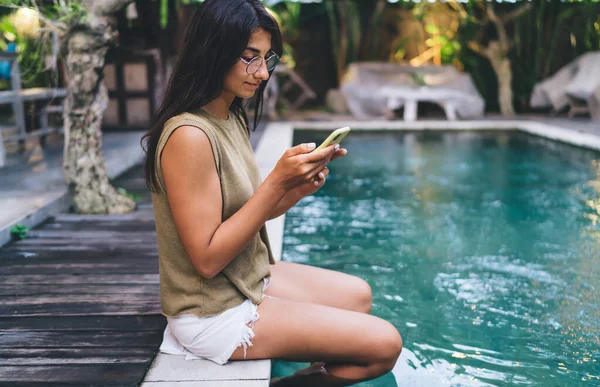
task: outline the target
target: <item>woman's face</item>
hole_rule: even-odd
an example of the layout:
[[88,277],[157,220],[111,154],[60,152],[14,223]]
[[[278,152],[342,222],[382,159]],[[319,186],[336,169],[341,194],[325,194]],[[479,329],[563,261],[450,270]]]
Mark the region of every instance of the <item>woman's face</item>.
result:
[[253,74],[248,74],[248,64],[240,59],[229,71],[226,75],[224,81],[224,92],[233,94],[233,96],[243,98],[243,99],[252,97],[262,82],[268,80],[269,76],[265,59],[272,54],[271,49],[271,34],[263,29],[258,29],[251,34],[248,44],[241,57],[247,62],[258,56],[263,57],[263,62],[258,70]]

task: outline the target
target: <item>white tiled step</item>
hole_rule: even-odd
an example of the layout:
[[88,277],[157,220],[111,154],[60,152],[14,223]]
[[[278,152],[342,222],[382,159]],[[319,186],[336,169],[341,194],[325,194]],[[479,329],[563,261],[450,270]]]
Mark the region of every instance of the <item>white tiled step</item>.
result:
[[183,387],[192,386],[217,386],[267,387],[270,379],[271,365],[271,360],[233,361],[224,366],[220,366],[212,362],[204,360],[185,360],[184,356],[171,355],[159,353],[156,357],[147,374],[141,387],[148,387],[172,385]]
[[144,382],[141,387],[166,387],[170,386],[177,387],[264,387],[268,386],[268,381],[264,380],[247,380],[243,381],[215,381],[177,382],[173,381],[169,382]]

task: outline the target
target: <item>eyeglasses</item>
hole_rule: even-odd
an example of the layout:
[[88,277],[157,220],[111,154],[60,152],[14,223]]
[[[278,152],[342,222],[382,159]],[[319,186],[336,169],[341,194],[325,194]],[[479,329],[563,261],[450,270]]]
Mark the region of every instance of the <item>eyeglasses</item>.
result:
[[264,61],[266,61],[267,70],[270,72],[275,68],[279,61],[280,57],[277,54],[274,53],[265,59],[260,56],[256,56],[249,60],[242,57],[240,57],[240,60],[247,65],[246,71],[248,75],[252,75],[256,73],[261,67]]

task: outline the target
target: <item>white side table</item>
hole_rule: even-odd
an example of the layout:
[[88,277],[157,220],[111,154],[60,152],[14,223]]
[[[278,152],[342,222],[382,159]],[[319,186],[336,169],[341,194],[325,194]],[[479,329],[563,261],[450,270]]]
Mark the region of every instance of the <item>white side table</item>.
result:
[[450,90],[436,89],[425,87],[414,88],[406,87],[401,88],[385,87],[381,89],[381,93],[387,100],[386,106],[388,111],[387,117],[393,117],[393,111],[404,105],[404,112],[403,119],[406,121],[416,121],[418,112],[418,102],[432,102],[440,105],[443,109],[448,120],[453,121],[457,119],[456,108],[453,94]]

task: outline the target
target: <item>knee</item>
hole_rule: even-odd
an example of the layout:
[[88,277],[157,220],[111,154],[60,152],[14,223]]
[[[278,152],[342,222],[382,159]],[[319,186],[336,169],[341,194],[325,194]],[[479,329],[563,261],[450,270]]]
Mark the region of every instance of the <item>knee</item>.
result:
[[371,312],[372,304],[372,290],[369,284],[365,281],[359,278],[358,277],[356,283],[354,287],[355,291],[355,305],[354,310],[359,312],[368,314]]
[[381,329],[379,341],[380,354],[379,363],[379,373],[382,375],[392,370],[396,364],[403,348],[403,344],[401,336],[397,329],[391,324],[387,323],[386,327]]

